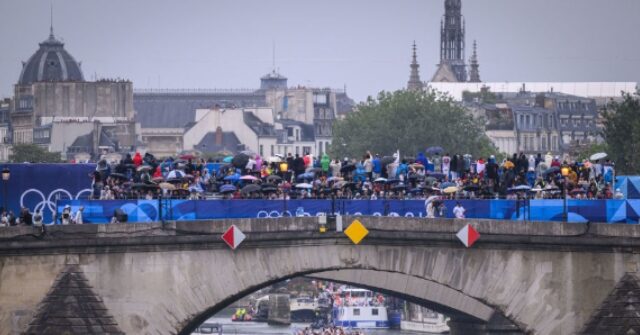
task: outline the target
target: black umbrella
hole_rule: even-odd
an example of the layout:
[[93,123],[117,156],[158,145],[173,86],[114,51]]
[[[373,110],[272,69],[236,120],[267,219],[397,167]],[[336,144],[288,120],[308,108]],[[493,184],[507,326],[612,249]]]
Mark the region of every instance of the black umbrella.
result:
[[356,169],[355,165],[351,163],[344,165],[340,170],[340,172],[345,173],[343,172],[348,172],[352,171]]
[[241,153],[233,157],[232,161],[232,165],[238,168],[245,168],[249,160],[249,156],[245,154]]
[[381,164],[383,165],[387,165],[393,163],[395,160],[395,158],[391,156],[384,156],[381,160]]
[[404,190],[407,187],[403,184],[401,183],[392,187],[393,190],[396,191]]
[[245,186],[241,189],[242,194],[243,193],[248,193],[257,192],[261,192],[262,190],[262,189],[259,185],[255,184],[250,184]]
[[271,175],[266,178],[266,180],[269,182],[274,182],[276,183],[281,181],[283,179],[279,176],[275,175]]
[[128,180],[127,176],[121,173],[112,173],[111,172],[110,177],[120,179],[126,180],[127,178]]
[[305,170],[305,173],[321,173],[323,169],[315,167],[314,169],[314,167],[310,167]]
[[131,187],[135,189],[149,189],[149,190],[158,188],[158,186],[157,184],[149,183],[133,183]]
[[544,171],[543,173],[545,176],[549,174],[559,172],[560,170],[560,168],[556,166],[552,167]]
[[396,178],[392,179],[388,179],[386,183],[389,184],[399,183],[400,181],[400,179],[395,179]]

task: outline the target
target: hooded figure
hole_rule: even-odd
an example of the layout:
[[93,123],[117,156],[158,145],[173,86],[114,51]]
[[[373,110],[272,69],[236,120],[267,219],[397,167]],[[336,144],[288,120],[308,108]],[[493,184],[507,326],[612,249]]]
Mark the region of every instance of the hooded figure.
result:
[[326,153],[324,153],[321,159],[321,167],[323,174],[327,175],[328,173],[331,161],[329,157]]
[[136,152],[133,158],[133,163],[136,167],[136,168],[143,164],[143,160],[141,154],[138,152]]

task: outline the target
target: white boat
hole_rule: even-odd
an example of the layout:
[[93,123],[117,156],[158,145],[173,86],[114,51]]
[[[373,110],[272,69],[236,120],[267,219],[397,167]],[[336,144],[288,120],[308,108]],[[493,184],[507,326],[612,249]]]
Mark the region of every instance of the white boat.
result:
[[390,327],[386,308],[383,303],[375,297],[373,292],[365,289],[347,288],[340,291],[340,296],[334,299],[334,305],[332,315],[332,321],[334,325],[346,328],[358,328],[362,329],[375,328],[387,329]]
[[333,311],[333,322],[334,326],[338,326],[346,328],[351,328],[370,329],[372,328],[389,329],[389,323],[386,306],[342,306],[340,307],[335,307]]
[[447,324],[448,318],[441,314],[434,312],[431,311],[427,312],[423,312],[421,316],[417,319],[409,320],[401,320],[401,329],[406,330],[418,332],[433,333],[448,333],[450,329]]

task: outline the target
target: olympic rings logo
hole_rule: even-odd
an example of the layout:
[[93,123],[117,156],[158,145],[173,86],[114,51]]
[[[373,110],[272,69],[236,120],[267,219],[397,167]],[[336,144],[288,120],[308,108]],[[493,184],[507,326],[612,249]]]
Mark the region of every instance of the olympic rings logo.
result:
[[26,196],[31,193],[35,193],[35,195],[40,197],[41,201],[37,203],[33,209],[34,212],[42,211],[42,214],[47,209],[53,214],[56,210],[55,205],[56,200],[76,200],[81,199],[81,195],[85,193],[92,194],[92,189],[84,189],[78,192],[75,196],[75,199],[70,192],[64,189],[60,188],[54,190],[50,192],[48,196],[47,196],[41,191],[35,188],[31,188],[22,193],[20,200],[20,207],[26,207],[24,201]]

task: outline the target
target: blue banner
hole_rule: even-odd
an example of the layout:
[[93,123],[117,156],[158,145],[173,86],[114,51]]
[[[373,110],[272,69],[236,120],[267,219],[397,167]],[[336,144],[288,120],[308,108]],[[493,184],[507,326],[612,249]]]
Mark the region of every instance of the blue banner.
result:
[[[148,222],[166,220],[196,220],[234,218],[275,218],[285,216],[311,216],[324,215],[331,212],[333,207],[336,214],[349,215],[384,216],[425,217],[424,201],[416,200],[337,200],[332,204],[332,200],[166,200],[113,200],[109,201],[63,200],[58,202],[59,214],[65,205],[70,205],[74,213],[80,206],[84,207],[83,218],[86,223],[108,223],[118,208],[127,215],[129,222]],[[507,220],[547,221],[565,221],[565,205],[569,222],[587,222],[638,223],[640,208],[640,200],[569,200],[565,202],[561,200],[536,200],[526,201],[504,200],[459,200],[460,204],[465,208],[467,218]],[[457,201],[453,200],[445,200],[442,217],[454,218],[453,210]]]
[[4,164],[1,168],[9,168],[10,176],[8,181],[2,180],[2,201],[0,205],[5,206],[18,215],[20,207],[27,207],[33,212],[42,211],[45,222],[50,222],[58,200],[83,199],[88,199],[91,193],[91,180],[90,173],[95,170],[95,164]]

